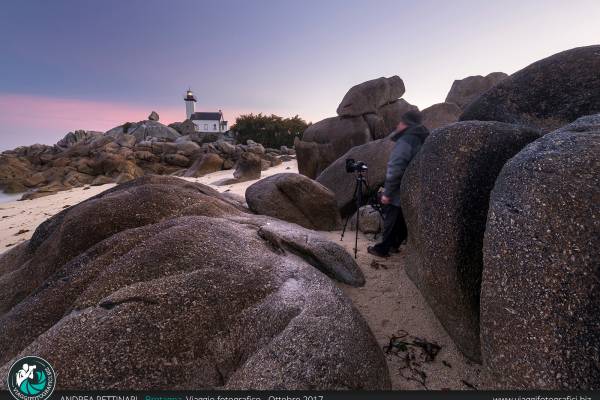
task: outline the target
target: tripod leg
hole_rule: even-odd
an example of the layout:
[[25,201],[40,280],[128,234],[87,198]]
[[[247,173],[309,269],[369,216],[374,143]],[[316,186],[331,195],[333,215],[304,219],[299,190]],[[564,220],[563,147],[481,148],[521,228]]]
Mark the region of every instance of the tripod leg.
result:
[[[348,223],[352,215],[348,215],[350,216],[346,217],[345,224],[344,222],[343,229],[341,235],[340,241],[343,241],[343,239],[347,226]],[[357,181],[355,185],[355,187],[353,195],[353,199],[355,199],[359,188],[359,182]]]
[[357,253],[358,237],[359,225],[360,211],[360,207],[357,211],[356,216],[356,222],[355,239],[354,256],[355,260],[357,257]]
[[360,224],[360,209],[362,205],[363,189],[363,184],[365,183],[362,176],[358,176],[357,187],[356,205],[357,203],[356,219],[355,240],[354,255],[355,259],[357,258],[358,240],[358,235]]

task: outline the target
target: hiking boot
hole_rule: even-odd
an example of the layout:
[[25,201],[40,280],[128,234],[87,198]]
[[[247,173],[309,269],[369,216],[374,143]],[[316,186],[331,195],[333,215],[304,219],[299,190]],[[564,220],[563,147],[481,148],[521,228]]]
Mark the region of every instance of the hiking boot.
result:
[[369,246],[367,249],[368,253],[378,257],[385,258],[389,257],[389,254],[385,254],[376,249],[376,247],[374,246]]

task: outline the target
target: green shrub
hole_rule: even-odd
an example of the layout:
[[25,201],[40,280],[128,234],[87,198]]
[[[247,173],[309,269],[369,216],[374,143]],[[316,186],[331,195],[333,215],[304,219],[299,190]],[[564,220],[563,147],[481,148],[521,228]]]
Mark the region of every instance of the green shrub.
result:
[[297,115],[292,118],[283,118],[273,114],[269,116],[260,113],[256,115],[252,114],[240,115],[231,129],[235,133],[237,142],[245,143],[249,139],[261,144],[265,147],[278,148],[282,146],[292,147],[294,142],[295,137],[300,137],[309,124]]

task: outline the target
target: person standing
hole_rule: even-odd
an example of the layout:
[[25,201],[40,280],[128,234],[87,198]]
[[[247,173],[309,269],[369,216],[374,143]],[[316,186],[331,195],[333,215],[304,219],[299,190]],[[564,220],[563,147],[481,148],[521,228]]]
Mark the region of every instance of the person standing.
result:
[[391,251],[398,252],[401,244],[406,238],[408,233],[401,207],[400,196],[400,186],[403,175],[410,162],[419,151],[429,133],[428,129],[422,125],[422,115],[419,111],[411,110],[402,115],[401,120],[394,132],[390,134],[395,144],[388,161],[383,195],[381,197],[381,202],[384,206],[384,227],[382,241],[373,246],[369,246],[367,250],[370,254],[380,257],[388,257]]

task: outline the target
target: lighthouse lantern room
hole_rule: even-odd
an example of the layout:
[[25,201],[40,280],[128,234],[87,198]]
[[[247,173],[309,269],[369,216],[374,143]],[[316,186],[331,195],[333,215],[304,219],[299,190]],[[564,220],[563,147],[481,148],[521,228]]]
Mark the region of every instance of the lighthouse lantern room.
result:
[[195,111],[195,104],[197,100],[190,88],[188,89],[184,98],[184,99],[186,106],[186,119],[190,119],[192,115]]

